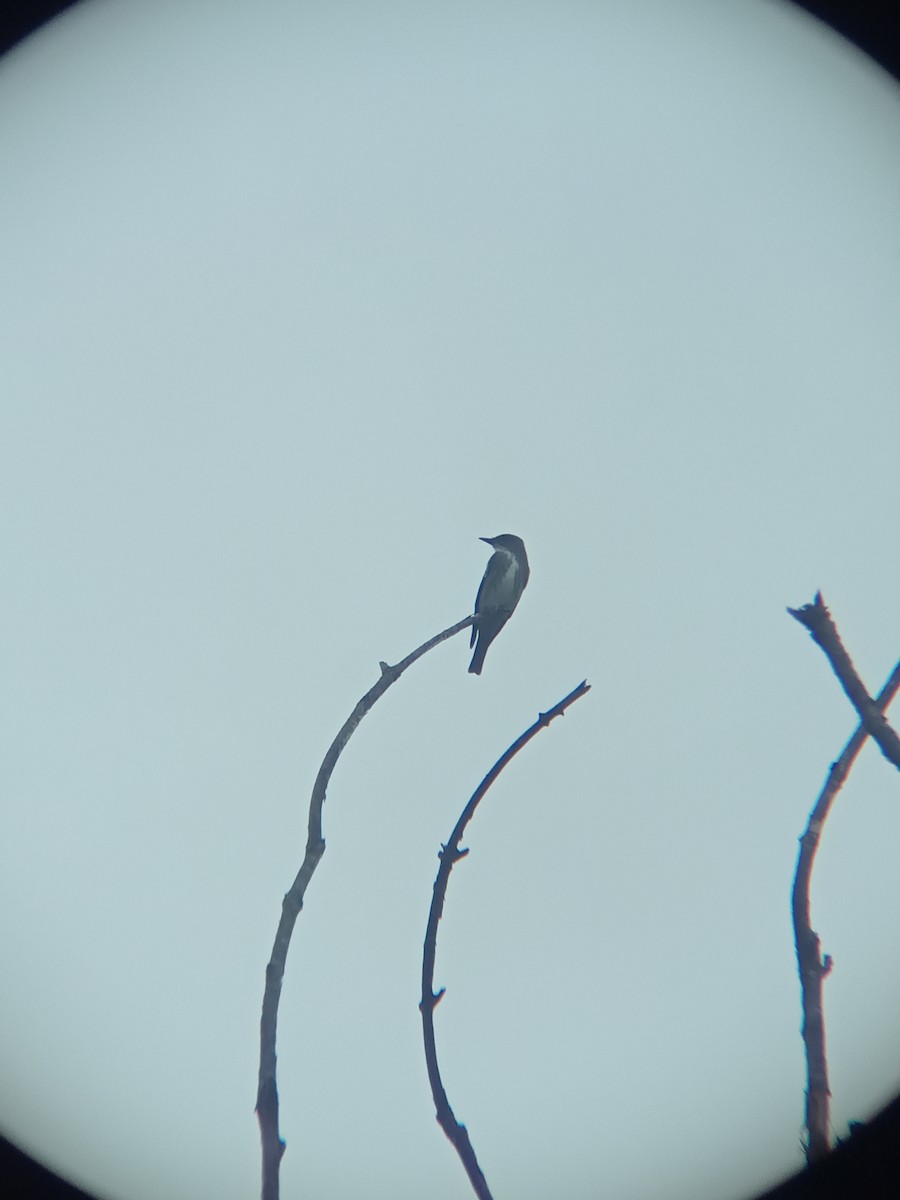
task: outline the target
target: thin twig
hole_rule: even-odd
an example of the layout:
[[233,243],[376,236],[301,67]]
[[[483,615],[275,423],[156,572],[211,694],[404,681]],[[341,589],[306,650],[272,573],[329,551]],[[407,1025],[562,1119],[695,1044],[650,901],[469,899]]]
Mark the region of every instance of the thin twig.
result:
[[305,856],[295,879],[283,900],[282,911],[266,973],[260,1028],[260,1061],[256,1110],[259,1122],[262,1150],[262,1200],[279,1200],[279,1168],[286,1144],[280,1137],[278,1123],[279,1106],[276,1077],[276,1041],[278,1008],[288,951],[295,923],[303,904],[306,889],[325,851],[325,843],[322,833],[322,812],[327,786],[338,759],[353,732],[373,705],[413,662],[440,643],[473,623],[473,616],[468,617],[431,638],[393,667],[381,661],[381,677],[358,702],[327,751],[313,786],[309,809],[308,834]]
[[[807,1065],[806,1122],[808,1137],[806,1148],[807,1162],[813,1162],[829,1152],[830,1098],[825,1040],[822,982],[832,969],[833,961],[830,955],[821,956],[819,935],[812,929],[810,913],[810,885],[812,869],[824,826],[832,805],[868,735],[861,723],[829,770],[828,776],[813,808],[802,836],[792,891],[792,913],[803,1013],[802,1033]],[[900,688],[900,664],[899,662],[874,702],[880,712],[885,711]]]
[[456,1121],[441,1079],[436,1052],[433,1015],[435,1007],[444,995],[444,989],[434,992],[434,974],[437,930],[442,914],[450,872],[457,861],[469,852],[458,846],[464,831],[484,795],[511,759],[542,729],[590,690],[590,685],[584,681],[548,712],[540,714],[534,724],[519,737],[497,761],[481,782],[462,812],[448,842],[442,847],[425,936],[422,972],[422,995],[419,1007],[422,1017],[425,1054],[428,1074],[436,1109],[436,1119],[455,1148],[466,1170],[478,1200],[491,1200],[491,1193],[478,1163],[465,1126]]
[[869,695],[841,641],[838,631],[824,602],[821,592],[817,592],[813,602],[798,609],[787,608],[788,613],[808,629],[812,637],[825,653],[841,685],[857,712],[865,732],[875,740],[884,756],[900,771],[900,739]]

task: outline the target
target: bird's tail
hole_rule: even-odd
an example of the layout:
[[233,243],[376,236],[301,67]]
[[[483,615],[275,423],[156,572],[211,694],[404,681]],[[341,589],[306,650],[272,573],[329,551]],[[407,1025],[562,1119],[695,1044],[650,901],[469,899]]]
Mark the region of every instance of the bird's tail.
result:
[[487,649],[489,643],[485,639],[481,639],[478,643],[467,671],[477,675],[481,674]]

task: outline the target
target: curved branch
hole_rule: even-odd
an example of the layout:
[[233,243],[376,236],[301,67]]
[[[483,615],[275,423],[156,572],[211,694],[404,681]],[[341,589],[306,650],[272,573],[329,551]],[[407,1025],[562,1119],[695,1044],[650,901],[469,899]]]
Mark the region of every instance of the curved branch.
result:
[[437,930],[442,914],[450,873],[455,863],[469,852],[460,848],[459,842],[480,801],[504,768],[519,751],[542,729],[590,690],[590,685],[583,681],[548,712],[540,714],[534,724],[519,737],[498,760],[483,779],[462,812],[448,842],[441,848],[439,869],[434,885],[424,944],[422,974],[422,994],[419,1006],[422,1018],[426,1064],[436,1110],[436,1118],[459,1155],[479,1200],[491,1200],[491,1194],[474,1152],[466,1128],[456,1120],[444,1089],[438,1066],[434,1032],[433,1012],[445,991],[434,992],[434,975]]
[[[819,937],[810,924],[810,882],[813,865],[824,825],[832,805],[867,737],[866,729],[860,724],[837,760],[832,764],[826,781],[813,808],[802,836],[792,891],[792,913],[803,1013],[802,1033],[807,1065],[806,1122],[808,1136],[806,1155],[809,1163],[824,1156],[829,1151],[829,1092],[822,993],[822,982],[834,965],[830,955],[822,957]],[[900,688],[900,664],[899,662],[874,702],[880,713],[886,709]]]
[[262,1150],[262,1200],[277,1200],[279,1193],[279,1167],[285,1148],[278,1126],[278,1098],[276,1078],[276,1041],[278,1009],[287,955],[295,923],[303,904],[306,889],[325,851],[325,843],[322,833],[322,812],[327,786],[338,759],[353,732],[373,705],[410,665],[435,646],[472,624],[474,618],[470,615],[427,641],[394,666],[380,662],[381,677],[359,701],[331,744],[324,758],[313,786],[309,808],[308,833],[305,855],[295,880],[284,897],[281,916],[267,968],[260,1026],[260,1061],[256,1110],[260,1127]]

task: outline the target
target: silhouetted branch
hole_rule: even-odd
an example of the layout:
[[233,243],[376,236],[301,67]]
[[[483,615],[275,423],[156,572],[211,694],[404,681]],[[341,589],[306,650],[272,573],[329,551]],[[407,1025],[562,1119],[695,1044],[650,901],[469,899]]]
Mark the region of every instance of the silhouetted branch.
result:
[[900,738],[888,723],[876,704],[869,695],[844,647],[820,592],[817,592],[813,603],[805,605],[799,609],[786,609],[792,616],[807,628],[812,637],[825,653],[846,694],[855,708],[866,733],[874,739],[885,757],[900,771]]
[[313,786],[309,809],[308,834],[305,856],[295,879],[283,900],[282,911],[266,973],[260,1028],[260,1061],[256,1110],[259,1122],[262,1148],[262,1200],[279,1200],[279,1167],[285,1148],[278,1126],[278,1098],[276,1076],[276,1041],[278,1008],[287,955],[295,923],[303,904],[306,889],[325,851],[325,843],[322,833],[322,812],[327,786],[338,759],[353,732],[373,705],[410,665],[432,648],[472,624],[474,618],[470,616],[429,639],[395,666],[380,662],[381,677],[358,702],[327,751]]
[[486,775],[465,807],[448,841],[439,854],[440,865],[433,889],[433,896],[425,936],[422,972],[422,995],[419,1007],[422,1017],[425,1054],[429,1079],[436,1108],[436,1118],[459,1155],[479,1200],[491,1200],[491,1193],[479,1166],[465,1126],[456,1121],[441,1080],[436,1053],[433,1016],[434,1009],[444,994],[444,989],[434,993],[434,975],[437,929],[442,915],[448,880],[454,864],[469,852],[459,848],[459,842],[481,799],[511,759],[542,729],[590,690],[590,686],[584,681],[547,713],[540,713],[537,721],[512,744]]
[[[807,1064],[806,1122],[808,1133],[806,1156],[811,1163],[829,1152],[829,1117],[830,1095],[827,1066],[822,991],[822,982],[834,964],[830,955],[821,956],[819,935],[812,929],[810,914],[810,882],[812,869],[825,821],[832,805],[867,737],[866,729],[860,724],[837,760],[832,764],[826,781],[813,808],[801,839],[792,893],[792,912],[803,1012],[802,1032]],[[886,709],[900,688],[900,662],[873,703],[880,712]]]

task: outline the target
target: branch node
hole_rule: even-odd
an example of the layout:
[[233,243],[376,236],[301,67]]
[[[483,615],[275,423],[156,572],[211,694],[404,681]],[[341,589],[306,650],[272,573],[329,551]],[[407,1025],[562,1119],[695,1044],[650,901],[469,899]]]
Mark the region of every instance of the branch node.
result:
[[419,1006],[419,1011],[424,1013],[426,1006],[433,1011],[446,993],[446,989],[442,987],[437,993],[432,992],[427,1000],[420,1001]]
[[441,861],[445,856],[449,856],[449,860],[454,863],[465,857],[469,854],[469,849],[456,846],[452,844],[442,844],[438,856]]

